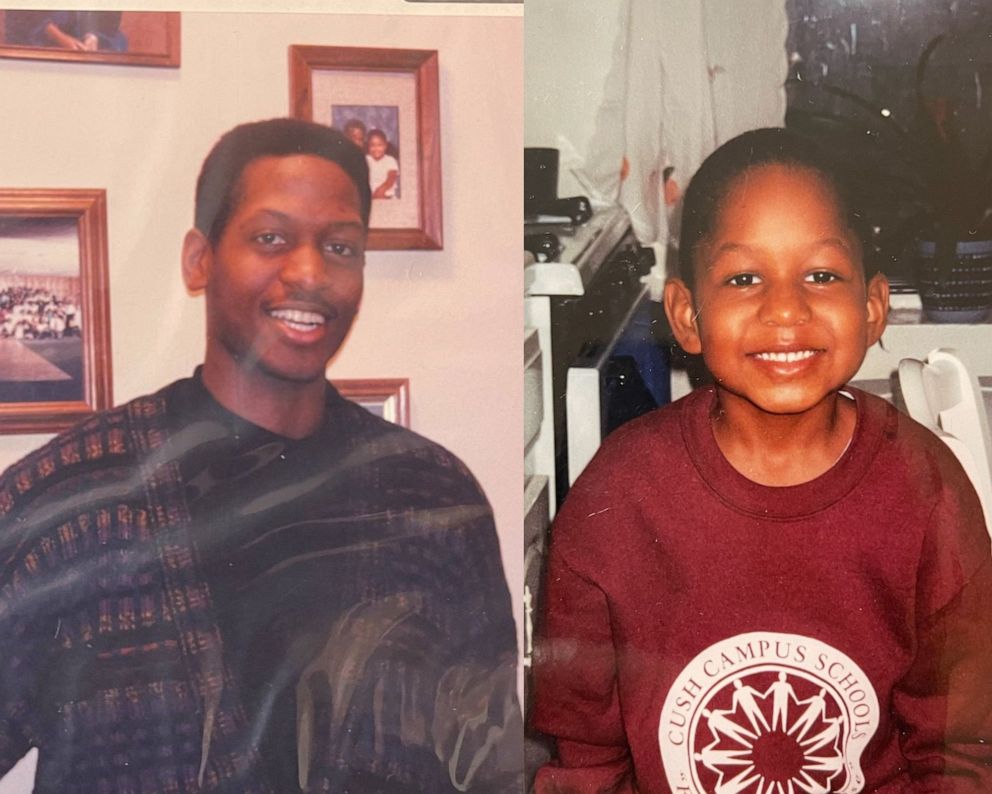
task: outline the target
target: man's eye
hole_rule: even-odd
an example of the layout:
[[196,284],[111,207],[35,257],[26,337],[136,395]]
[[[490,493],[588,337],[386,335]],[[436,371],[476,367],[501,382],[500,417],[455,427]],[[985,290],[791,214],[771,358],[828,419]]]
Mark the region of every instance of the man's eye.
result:
[[264,233],[257,234],[254,239],[264,246],[276,246],[284,244],[286,240],[284,236],[278,233],[272,232],[262,232]]
[[727,282],[729,285],[737,287],[746,287],[761,283],[760,277],[752,273],[739,273],[729,278]]
[[839,276],[836,274],[829,271],[814,271],[808,275],[806,280],[811,283],[818,284],[827,284],[839,280]]
[[325,251],[336,256],[350,257],[354,257],[358,255],[358,251],[355,245],[342,242],[329,242],[325,244]]

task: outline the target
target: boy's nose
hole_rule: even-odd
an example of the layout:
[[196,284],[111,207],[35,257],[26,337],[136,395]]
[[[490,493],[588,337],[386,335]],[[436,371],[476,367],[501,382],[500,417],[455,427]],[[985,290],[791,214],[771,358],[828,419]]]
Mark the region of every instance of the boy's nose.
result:
[[783,283],[771,284],[765,293],[765,299],[762,303],[760,311],[760,318],[763,322],[776,325],[795,325],[805,323],[810,318],[810,307],[802,284]]

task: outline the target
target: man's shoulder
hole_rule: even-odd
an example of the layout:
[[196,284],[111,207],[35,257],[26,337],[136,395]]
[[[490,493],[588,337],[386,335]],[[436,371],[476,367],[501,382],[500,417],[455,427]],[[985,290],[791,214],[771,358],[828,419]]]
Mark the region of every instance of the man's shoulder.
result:
[[482,492],[470,470],[460,458],[442,445],[414,431],[374,414],[362,406],[335,393],[333,397],[334,420],[348,423],[356,458],[375,468],[387,483],[406,482],[409,486],[423,488],[442,488],[471,493],[483,499]]
[[143,395],[119,406],[94,413],[54,437],[0,473],[0,517],[6,515],[22,501],[35,496],[41,491],[80,474],[93,474],[101,470],[132,467],[142,455],[156,449],[163,442],[169,390],[178,385],[179,381],[151,394]]

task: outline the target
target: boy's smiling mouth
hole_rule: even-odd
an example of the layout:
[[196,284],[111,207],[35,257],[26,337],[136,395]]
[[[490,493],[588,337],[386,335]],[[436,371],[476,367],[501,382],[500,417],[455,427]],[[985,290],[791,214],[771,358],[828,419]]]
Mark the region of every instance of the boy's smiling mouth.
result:
[[806,360],[812,358],[821,351],[813,349],[803,349],[805,350],[781,351],[767,351],[754,353],[752,356],[762,361],[766,361],[776,363],[794,363]]

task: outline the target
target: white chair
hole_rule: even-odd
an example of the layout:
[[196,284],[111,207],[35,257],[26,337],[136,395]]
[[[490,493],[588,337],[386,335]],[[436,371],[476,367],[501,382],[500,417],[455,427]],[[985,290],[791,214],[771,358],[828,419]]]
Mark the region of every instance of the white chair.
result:
[[977,377],[969,371],[955,350],[939,347],[929,354],[925,362],[906,357],[900,361],[898,371],[900,388],[907,411],[911,417],[931,430],[953,451],[971,480],[981,500],[987,526],[992,536],[992,439],[985,407]]

